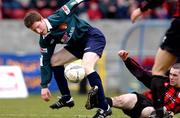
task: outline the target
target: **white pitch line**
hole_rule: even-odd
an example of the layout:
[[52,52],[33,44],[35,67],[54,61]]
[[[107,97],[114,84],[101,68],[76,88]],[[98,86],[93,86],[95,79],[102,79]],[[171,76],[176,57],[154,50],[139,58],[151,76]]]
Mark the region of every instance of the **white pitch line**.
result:
[[75,118],[91,118],[93,116],[89,115],[75,115]]
[[51,117],[49,116],[55,117],[59,117],[62,115],[56,114],[51,115],[53,114],[49,115],[43,114],[18,114],[20,113],[16,114],[14,112],[14,114],[12,113],[8,114],[4,114],[0,113],[0,117],[6,117],[4,116],[9,117],[14,117],[12,116],[16,117],[14,116],[22,117],[26,116],[33,117],[39,116],[46,117]]
[[[50,118],[54,117],[57,118],[57,117],[59,118],[63,115],[57,114],[52,114],[48,115],[39,113],[40,114],[21,114],[17,113],[19,114],[12,113],[8,114],[4,114],[0,113],[0,118],[9,117],[49,117],[47,118],[52,117]],[[75,118],[90,118],[93,116],[89,115],[74,115]],[[73,116],[68,116],[71,117]]]

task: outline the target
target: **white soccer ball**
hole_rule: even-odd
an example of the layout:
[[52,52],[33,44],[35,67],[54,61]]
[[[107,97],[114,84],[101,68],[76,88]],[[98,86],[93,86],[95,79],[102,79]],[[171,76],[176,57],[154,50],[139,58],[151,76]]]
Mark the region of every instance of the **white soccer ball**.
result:
[[66,66],[64,72],[66,79],[70,81],[70,82],[77,83],[81,81],[85,76],[85,71],[83,67],[81,67],[83,66],[77,63],[70,63],[70,64]]

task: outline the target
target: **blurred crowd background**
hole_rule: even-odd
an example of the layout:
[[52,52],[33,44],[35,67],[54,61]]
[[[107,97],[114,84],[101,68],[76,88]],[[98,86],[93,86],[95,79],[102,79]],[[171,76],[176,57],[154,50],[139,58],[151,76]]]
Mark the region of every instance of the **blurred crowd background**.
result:
[[[78,6],[78,10],[76,10],[77,15],[79,15],[93,21],[93,20],[108,19],[127,19],[129,18],[131,13],[134,9],[138,7],[139,3],[144,0],[88,0],[88,2],[84,2],[80,5]],[[61,0],[0,0],[0,19],[23,19],[24,16],[26,12],[33,9],[33,10],[37,10],[45,17],[46,17],[56,10],[62,6]],[[146,18],[159,19],[167,19],[171,18],[171,11],[173,11],[175,4],[175,0],[168,0],[161,6],[143,16]]]
[[[107,41],[107,45],[105,49],[104,57],[103,61],[99,62],[97,69],[101,73],[105,87],[108,90],[120,91],[121,92],[127,91],[129,92],[133,90],[140,91],[144,90],[144,87],[134,79],[132,79],[133,77],[125,67],[122,62],[117,55],[117,52],[121,49],[125,49],[129,51],[132,57],[133,57],[141,64],[145,67],[151,68],[154,60],[154,56],[164,33],[165,32],[170,20],[172,12],[174,9],[176,0],[167,0],[162,6],[157,8],[154,10],[149,12],[144,15],[144,19],[152,19],[150,20],[146,20],[132,25],[129,18],[132,11],[138,7],[143,0],[85,0],[88,2],[82,2],[75,11],[77,15],[86,20],[89,20],[89,23],[99,28],[105,34]],[[39,93],[41,88],[40,83],[39,53],[39,49],[38,40],[34,39],[39,39],[37,35],[31,32],[26,28],[22,22],[25,14],[30,10],[36,10],[40,12],[44,17],[51,15],[54,11],[58,9],[66,3],[64,2],[70,0],[0,0],[0,43],[0,65],[10,65],[8,66],[18,65],[22,69],[25,82],[29,92],[32,93]],[[86,93],[86,88],[82,84],[86,85],[86,81],[82,82],[79,86],[85,88],[79,88],[78,84],[72,84],[72,89],[79,89],[79,93]],[[51,91],[56,91],[55,80],[51,84]]]

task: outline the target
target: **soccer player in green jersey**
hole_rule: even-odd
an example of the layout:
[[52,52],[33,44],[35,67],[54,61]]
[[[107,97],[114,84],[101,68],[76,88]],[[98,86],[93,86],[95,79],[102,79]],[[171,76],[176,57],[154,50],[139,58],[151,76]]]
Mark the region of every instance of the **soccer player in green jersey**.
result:
[[[100,77],[98,73],[94,69],[97,61],[98,61],[102,54],[106,43],[105,38],[103,34],[99,29],[95,28],[90,25],[85,21],[79,18],[74,14],[74,10],[83,0],[70,0],[53,14],[48,17],[47,19],[42,17],[38,12],[32,11],[27,13],[24,19],[24,23],[26,27],[30,29],[36,33],[40,35],[39,44],[40,44],[41,52],[40,64],[41,68],[41,97],[46,101],[50,100],[51,93],[48,88],[48,84],[50,83],[52,75],[52,70],[55,74],[56,72],[55,77],[59,87],[62,97],[55,103],[50,106],[53,109],[58,109],[64,107],[74,107],[74,102],[69,90],[67,81],[64,75],[64,64],[65,64],[78,59],[82,59],[82,64],[84,68],[86,73],[86,77],[87,77],[91,87],[98,86],[99,104],[97,113],[92,118],[100,118],[98,117],[104,118],[112,114],[111,108],[110,107],[105,99],[104,91]],[[54,51],[56,44],[66,44],[64,47],[55,53]]]

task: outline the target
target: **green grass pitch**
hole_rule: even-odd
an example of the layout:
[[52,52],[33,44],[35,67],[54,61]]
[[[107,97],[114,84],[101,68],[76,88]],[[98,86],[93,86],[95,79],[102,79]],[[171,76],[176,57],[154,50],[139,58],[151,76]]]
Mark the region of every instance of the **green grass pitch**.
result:
[[[45,102],[41,99],[40,95],[30,95],[28,98],[24,99],[0,99],[0,118],[90,118],[96,113],[96,109],[90,110],[86,110],[84,106],[85,104],[86,99],[86,95],[78,95],[77,93],[73,93],[73,97],[75,102],[75,107],[71,108],[72,109],[67,108],[63,108],[58,110],[51,110],[49,107],[50,104],[57,100],[57,94],[53,94],[50,102]],[[121,110],[117,109],[113,109],[113,115],[109,118],[128,118],[127,116],[123,114]],[[177,118],[180,117],[180,115],[179,115],[175,117]]]
[[[86,101],[86,95],[80,95],[75,92],[74,91],[73,96],[75,102],[75,106],[72,108],[64,108],[57,110],[53,110],[49,108],[49,105],[56,101],[57,99],[58,94],[53,94],[50,102],[45,102],[42,100],[40,95],[30,95],[28,98],[24,99],[0,99],[0,118],[90,118],[96,113],[96,109],[90,110],[86,110],[84,106]],[[119,110],[113,109],[113,116],[112,114],[111,118],[127,118],[129,117],[124,116],[120,109]]]

